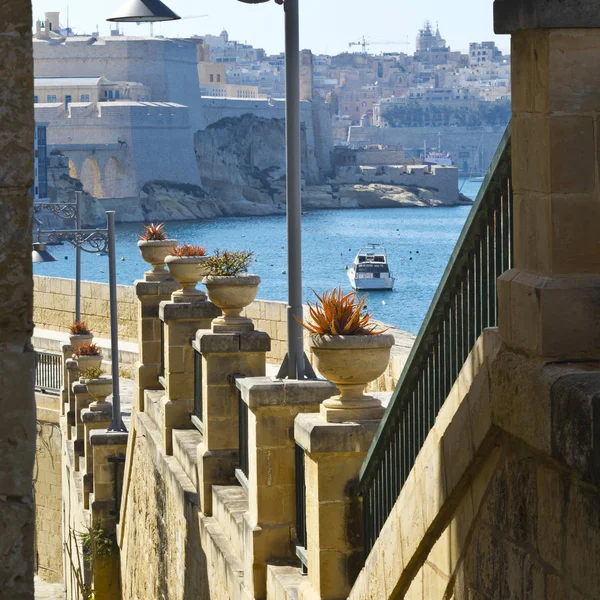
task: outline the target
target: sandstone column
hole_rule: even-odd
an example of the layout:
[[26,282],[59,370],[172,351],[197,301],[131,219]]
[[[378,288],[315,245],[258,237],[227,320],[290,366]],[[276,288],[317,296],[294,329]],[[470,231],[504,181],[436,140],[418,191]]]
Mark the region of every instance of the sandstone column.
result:
[[33,183],[34,118],[33,113],[33,64],[31,40],[31,2],[22,0],[3,1],[0,16],[0,77],[3,83],[0,98],[0,213],[2,220],[0,228],[0,415],[0,525],[0,554],[3,558],[0,564],[0,597],[21,600],[33,598],[34,520],[32,481],[36,439],[34,396],[33,392],[34,356],[31,345],[33,288],[31,254],[31,198],[27,191]]
[[514,246],[515,268],[502,276],[499,282],[499,328],[502,339],[509,346],[536,355],[562,360],[600,357],[600,189],[598,167],[598,140],[600,133],[600,13],[596,0],[580,0],[566,4],[560,0],[495,0],[495,32],[512,34],[512,166],[514,197]]

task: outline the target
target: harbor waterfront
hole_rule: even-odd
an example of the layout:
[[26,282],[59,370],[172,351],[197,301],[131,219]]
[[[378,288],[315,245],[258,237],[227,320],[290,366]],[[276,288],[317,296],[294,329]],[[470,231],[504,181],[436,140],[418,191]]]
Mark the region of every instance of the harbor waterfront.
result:
[[[370,243],[382,243],[386,248],[391,272],[396,279],[394,290],[371,292],[366,304],[377,319],[406,331],[417,333],[469,211],[469,206],[444,208],[407,208],[315,211],[303,214],[303,301],[315,300],[312,290],[319,291],[339,286],[350,292],[351,288],[346,272],[360,247]],[[255,261],[250,270],[262,278],[259,297],[263,299],[285,301],[287,295],[286,216],[235,218],[200,221],[168,222],[165,227],[170,237],[179,241],[203,245],[210,253],[216,248],[253,250]],[[142,261],[137,245],[141,224],[122,224],[117,226],[116,248],[118,284],[131,285],[146,269],[147,265]],[[75,251],[69,244],[47,247],[56,258],[57,262],[34,265],[34,274],[70,278],[75,276]],[[91,281],[108,282],[108,257],[82,253],[82,279]],[[482,182],[461,181],[462,193],[474,198]]]

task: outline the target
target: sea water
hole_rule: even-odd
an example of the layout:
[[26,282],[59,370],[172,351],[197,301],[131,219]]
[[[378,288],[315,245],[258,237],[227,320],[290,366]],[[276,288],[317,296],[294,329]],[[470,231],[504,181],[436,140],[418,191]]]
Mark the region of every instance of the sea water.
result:
[[[370,292],[366,305],[378,320],[414,333],[418,332],[470,209],[469,205],[449,208],[406,208],[310,211],[302,215],[303,248],[303,296],[305,302],[315,300],[314,293],[340,286],[348,292],[352,289],[346,272],[360,247],[372,243],[382,243],[387,251],[390,268],[396,280],[394,290]],[[177,241],[203,245],[210,253],[216,248],[235,250],[248,249],[254,251],[254,262],[249,270],[262,278],[258,296],[263,299],[284,301],[287,297],[287,256],[285,216],[232,218],[203,221],[169,222],[166,227],[169,236]],[[116,250],[118,283],[130,285],[150,267],[141,259],[137,245],[141,224],[121,224],[117,226]],[[48,250],[57,258],[57,262],[34,265],[35,274],[71,278],[75,277],[75,251],[68,243],[61,246],[49,246]],[[108,282],[108,257],[83,252],[82,257],[82,280]],[[469,197],[475,197],[481,182],[461,182],[462,192]]]

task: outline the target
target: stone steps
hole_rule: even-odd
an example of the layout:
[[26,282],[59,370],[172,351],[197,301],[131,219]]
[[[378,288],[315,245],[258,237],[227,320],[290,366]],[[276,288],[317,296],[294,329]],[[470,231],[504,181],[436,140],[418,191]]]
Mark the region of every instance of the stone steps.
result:
[[196,489],[198,489],[197,452],[197,448],[202,440],[202,436],[199,431],[193,429],[187,430],[173,429],[173,455],[178,461],[181,467]]
[[212,486],[213,516],[231,545],[234,551],[235,555],[239,558],[243,557],[245,552],[245,528],[244,515],[249,511],[248,496],[241,486]]

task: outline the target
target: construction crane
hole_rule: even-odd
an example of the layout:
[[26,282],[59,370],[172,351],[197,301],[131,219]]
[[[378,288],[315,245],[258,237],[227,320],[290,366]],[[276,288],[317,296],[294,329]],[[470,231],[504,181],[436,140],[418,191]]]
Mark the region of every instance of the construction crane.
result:
[[409,41],[374,41],[367,41],[363,35],[362,39],[357,42],[350,42],[348,47],[358,46],[362,46],[362,54],[367,54],[367,47],[374,45],[409,45]]

